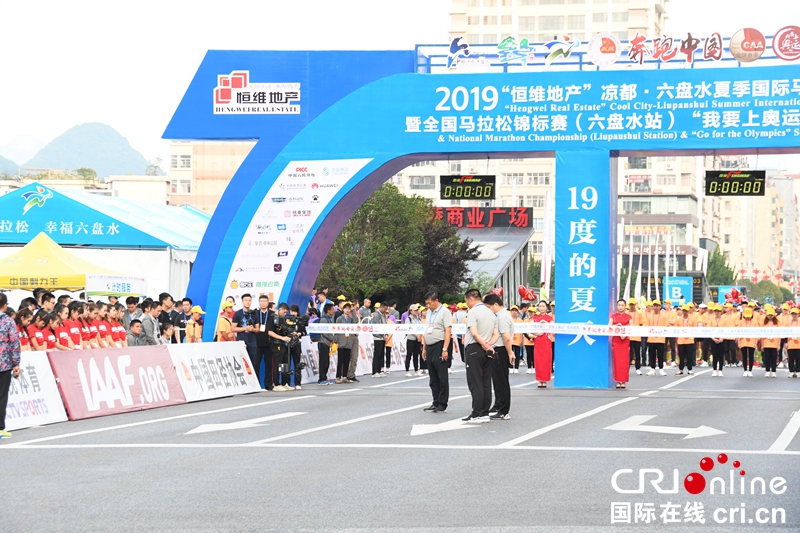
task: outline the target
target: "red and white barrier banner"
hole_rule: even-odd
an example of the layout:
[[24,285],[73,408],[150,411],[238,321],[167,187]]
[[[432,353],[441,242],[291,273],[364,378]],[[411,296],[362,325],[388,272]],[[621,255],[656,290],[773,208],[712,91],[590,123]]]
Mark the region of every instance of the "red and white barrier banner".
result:
[[166,346],[148,346],[144,347],[73,351],[48,352],[51,366],[56,377],[70,420],[75,420],[187,403]]
[[174,344],[168,346],[169,354],[174,365],[180,385],[187,401],[192,402],[260,391],[261,387],[243,342],[225,342],[219,343]]
[[46,353],[29,351],[21,353],[20,375],[18,379],[12,379],[10,389],[5,421],[6,427],[9,431],[40,425],[66,421],[67,417],[53,372]]

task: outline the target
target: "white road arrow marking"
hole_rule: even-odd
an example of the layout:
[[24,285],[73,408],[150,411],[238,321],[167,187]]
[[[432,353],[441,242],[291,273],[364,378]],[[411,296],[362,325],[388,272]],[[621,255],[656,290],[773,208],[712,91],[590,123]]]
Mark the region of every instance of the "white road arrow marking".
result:
[[604,428],[608,430],[629,431],[637,431],[659,433],[685,435],[684,439],[695,438],[724,434],[727,432],[706,426],[700,426],[696,428],[687,428],[663,426],[645,426],[643,424],[657,415],[636,415],[628,418],[620,422]]
[[477,425],[465,423],[461,418],[456,419],[438,424],[423,424],[413,425],[411,431],[410,435],[414,436],[453,430],[478,427]]
[[230,423],[214,424],[204,424],[184,434],[186,435],[229,430],[252,428],[262,426],[266,422],[300,415],[307,414],[303,412],[290,412],[286,413],[264,417],[245,420]]

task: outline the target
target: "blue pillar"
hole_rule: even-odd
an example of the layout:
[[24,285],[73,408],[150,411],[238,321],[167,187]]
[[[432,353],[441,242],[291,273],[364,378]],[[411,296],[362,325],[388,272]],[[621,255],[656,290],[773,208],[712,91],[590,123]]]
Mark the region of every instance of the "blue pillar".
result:
[[[617,159],[607,150],[586,149],[556,152],[555,205],[555,281],[556,322],[607,324],[614,304],[616,281]],[[608,388],[613,379],[609,337],[580,337],[557,335],[555,346],[555,386],[559,388]]]

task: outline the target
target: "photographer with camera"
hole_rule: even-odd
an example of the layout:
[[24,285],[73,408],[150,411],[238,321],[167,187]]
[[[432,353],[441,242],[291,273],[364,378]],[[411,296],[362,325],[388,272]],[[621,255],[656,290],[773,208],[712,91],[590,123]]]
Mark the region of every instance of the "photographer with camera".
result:
[[290,373],[289,369],[288,348],[287,344],[292,341],[292,333],[287,322],[287,315],[290,307],[285,303],[281,303],[278,307],[277,311],[272,315],[272,319],[269,324],[268,335],[270,339],[272,356],[277,374],[273,391],[278,392],[283,392],[295,389],[287,384],[290,382],[288,378]]
[[257,373],[259,370],[256,366],[256,361],[261,362],[258,358],[258,349],[255,333],[258,331],[257,322],[251,309],[252,301],[252,295],[245,293],[241,298],[243,308],[235,312],[232,319],[232,330],[236,335],[236,339],[244,342],[247,352]]

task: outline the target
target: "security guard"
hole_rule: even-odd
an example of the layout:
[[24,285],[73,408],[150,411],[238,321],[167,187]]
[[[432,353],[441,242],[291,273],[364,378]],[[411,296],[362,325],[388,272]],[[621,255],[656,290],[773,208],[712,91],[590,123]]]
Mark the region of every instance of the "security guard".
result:
[[465,337],[466,370],[468,387],[472,396],[472,413],[462,420],[468,423],[484,423],[489,422],[489,411],[491,403],[492,390],[491,381],[492,359],[495,355],[493,346],[499,336],[496,317],[492,311],[485,306],[481,300],[481,292],[474,288],[468,290],[465,295],[465,300],[470,310],[467,317],[467,331]]
[[502,299],[494,293],[490,293],[484,296],[484,304],[497,316],[497,327],[499,335],[497,340],[494,344],[495,356],[492,361],[492,379],[495,396],[495,405],[489,412],[494,413],[489,417],[494,420],[510,420],[509,414],[511,395],[509,380],[509,370],[514,364],[516,357],[513,351],[512,344],[514,333],[514,321],[510,313],[504,308]]
[[429,382],[433,397],[431,406],[427,407],[424,411],[439,413],[444,413],[447,408],[449,397],[448,350],[452,340],[451,330],[452,322],[452,315],[449,309],[442,305],[436,292],[429,292],[425,298],[425,302],[428,310],[423,337],[422,358],[426,361],[429,375]]

